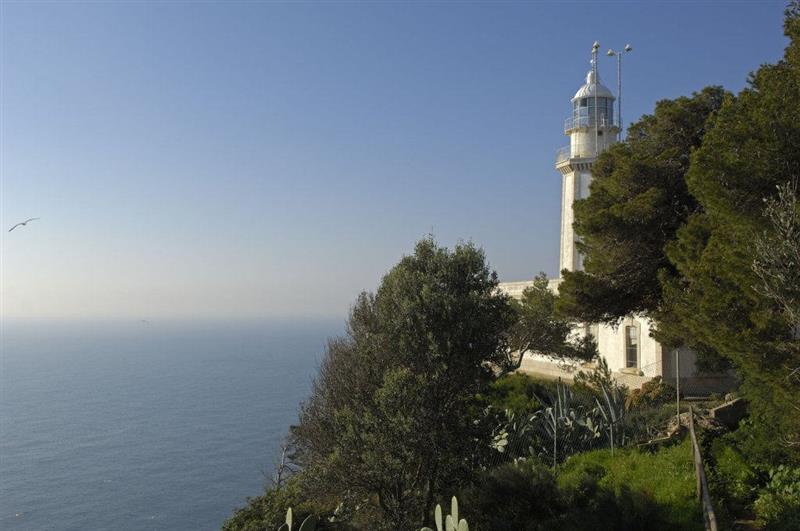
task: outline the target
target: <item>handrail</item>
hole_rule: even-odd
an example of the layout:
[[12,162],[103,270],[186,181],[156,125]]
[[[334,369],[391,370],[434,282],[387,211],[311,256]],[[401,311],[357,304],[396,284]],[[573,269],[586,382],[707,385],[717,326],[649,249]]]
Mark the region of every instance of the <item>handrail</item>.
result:
[[[564,123],[564,132],[566,134],[573,129],[580,128],[593,128],[595,125],[595,120],[594,116],[572,116],[574,117],[567,118]],[[599,128],[612,127],[618,127],[619,125],[617,121],[613,116],[610,120],[606,115],[601,114],[597,124]]]
[[563,161],[568,160],[571,156],[571,146],[567,145],[558,149],[556,153],[556,162],[557,164]]
[[595,156],[595,148],[593,143],[577,143],[573,141],[573,144],[561,147],[556,152],[556,165],[571,158],[590,158]]
[[697,442],[693,418],[694,414],[692,406],[689,406],[689,428],[692,445],[697,484],[697,494],[702,504],[704,517],[705,527],[707,531],[717,531],[717,526],[715,514],[711,501],[707,480],[698,443]]

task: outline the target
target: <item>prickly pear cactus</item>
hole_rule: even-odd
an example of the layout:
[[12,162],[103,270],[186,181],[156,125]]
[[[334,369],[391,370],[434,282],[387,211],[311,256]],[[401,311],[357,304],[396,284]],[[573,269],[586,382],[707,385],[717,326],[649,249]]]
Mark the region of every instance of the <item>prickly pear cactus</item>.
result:
[[[442,511],[441,506],[437,503],[434,516],[435,517],[436,531],[470,531],[466,520],[462,518],[459,522],[458,515],[458,502],[456,497],[454,496],[451,501],[451,510],[449,515],[445,519],[443,528]],[[421,529],[421,531],[434,531],[430,528],[426,527]]]

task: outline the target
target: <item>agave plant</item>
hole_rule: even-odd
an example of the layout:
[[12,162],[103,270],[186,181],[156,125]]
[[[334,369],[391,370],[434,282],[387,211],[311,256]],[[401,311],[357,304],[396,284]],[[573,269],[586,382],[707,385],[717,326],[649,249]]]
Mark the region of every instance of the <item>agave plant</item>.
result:
[[[469,531],[468,522],[464,519],[458,520],[458,502],[456,497],[454,496],[451,501],[451,511],[449,515],[447,515],[443,523],[442,511],[441,506],[437,503],[435,510],[435,519],[436,531]],[[432,531],[434,530],[428,527],[424,527],[419,531]]]
[[[311,514],[303,521],[298,530],[299,531],[315,531],[318,519],[316,515]],[[293,513],[291,508],[289,508],[286,514],[285,523],[277,531],[293,531]]]
[[534,415],[538,426],[540,434],[544,436],[541,442],[541,455],[552,460],[553,466],[571,454],[582,451],[594,446],[594,440],[599,437],[600,428],[592,417],[592,411],[587,411],[586,407],[577,403],[571,390],[566,384],[559,383],[556,388],[556,393],[541,401],[548,405]]
[[[596,405],[595,409],[602,421],[603,426],[607,432],[612,454],[613,455],[615,447],[615,440],[619,439],[621,444],[625,445],[625,433],[622,424],[624,422],[626,410],[625,403],[625,396],[620,386],[612,382],[610,385],[602,385],[600,388],[601,394],[600,398],[595,398]],[[615,438],[615,427],[618,429]]]

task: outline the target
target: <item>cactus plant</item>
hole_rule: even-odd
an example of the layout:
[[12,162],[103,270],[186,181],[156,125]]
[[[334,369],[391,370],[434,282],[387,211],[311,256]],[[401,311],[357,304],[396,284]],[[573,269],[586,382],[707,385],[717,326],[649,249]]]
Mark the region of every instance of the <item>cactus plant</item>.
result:
[[[302,523],[297,531],[315,531],[317,522],[318,520],[317,516],[312,514],[307,517]],[[293,515],[292,510],[290,507],[287,511],[285,522],[277,531],[292,531],[293,527]]]
[[[443,526],[442,511],[441,506],[437,503],[434,516],[435,517],[436,531],[469,531],[468,522],[464,519],[458,520],[458,503],[457,498],[453,495],[451,502],[451,511],[444,521],[444,528]],[[419,531],[434,531],[428,527],[424,527]]]

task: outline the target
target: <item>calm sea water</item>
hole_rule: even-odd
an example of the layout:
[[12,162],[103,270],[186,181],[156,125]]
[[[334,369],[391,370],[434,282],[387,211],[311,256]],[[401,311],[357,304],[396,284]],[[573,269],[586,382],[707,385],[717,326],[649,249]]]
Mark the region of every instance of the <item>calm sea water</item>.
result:
[[331,322],[240,324],[207,323],[190,325],[139,322],[107,324],[4,322],[0,363],[0,530],[215,530],[247,497],[259,494],[275,462],[280,442],[296,418],[298,403],[307,396],[327,338],[341,332],[342,324]]

